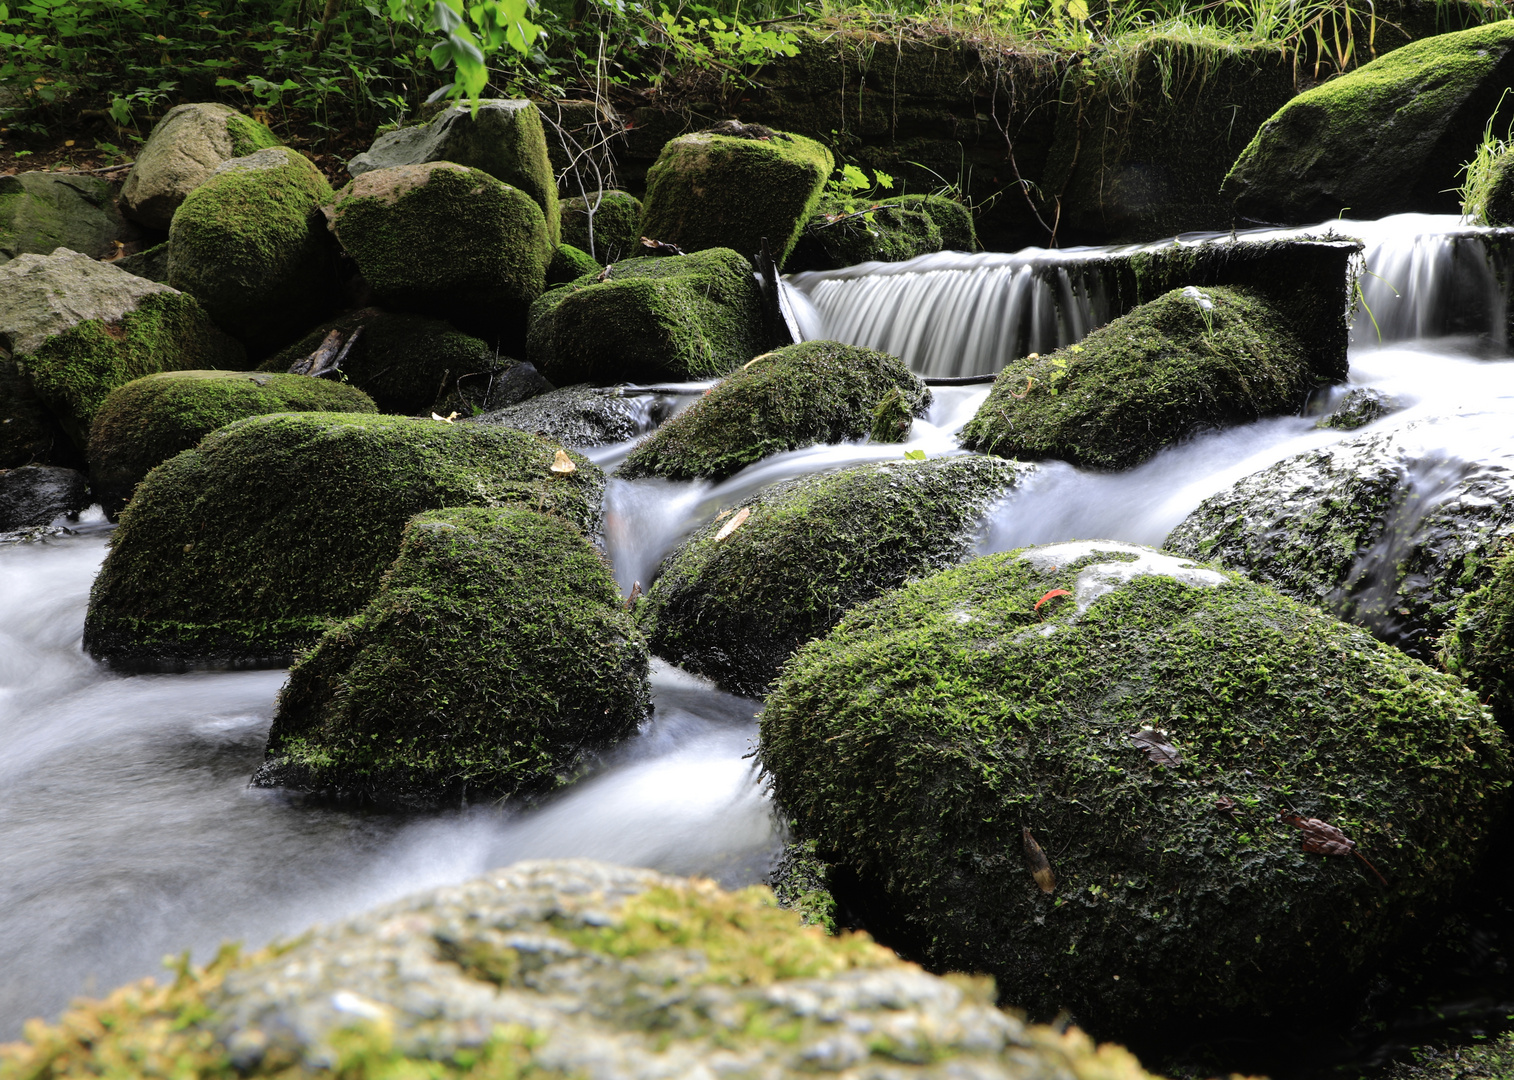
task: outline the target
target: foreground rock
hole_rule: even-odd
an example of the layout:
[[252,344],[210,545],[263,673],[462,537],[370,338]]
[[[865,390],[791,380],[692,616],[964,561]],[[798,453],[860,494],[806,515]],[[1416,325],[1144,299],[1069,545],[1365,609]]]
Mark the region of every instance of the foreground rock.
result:
[[114,521],[138,484],[153,467],[198,444],[209,433],[245,417],[282,412],[375,412],[374,403],[361,391],[340,383],[298,375],[223,371],[191,371],[158,374],[135,380],[111,392],[92,423],[88,451],[91,484],[95,497]]
[[1308,357],[1283,316],[1262,297],[1244,290],[1187,287],[1143,305],[1088,335],[1083,341],[1043,357],[1034,355],[1006,364],[987,399],[962,433],[963,447],[1008,457],[1059,458],[1081,467],[1115,470],[1132,466],[1199,431],[1298,410],[1319,380],[1310,370]]
[[124,243],[136,238],[140,233],[123,219],[115,203],[116,185],[98,177],[32,172],[0,177],[0,263],[24,253],[49,254],[62,246],[97,259],[116,254],[116,241]]
[[0,472],[0,533],[49,525],[55,518],[66,515],[76,515],[90,505],[89,486],[84,476],[75,470],[50,466],[32,465]]
[[503,426],[540,435],[566,447],[582,449],[630,440],[650,430],[665,419],[672,409],[668,398],[627,392],[619,387],[594,387],[581,385],[550,391],[522,402],[476,416],[470,422]]
[[760,293],[747,260],[729,249],[713,249],[686,256],[635,258],[616,263],[603,274],[588,276],[546,293],[531,309],[527,356],[547,378],[560,385],[573,383],[702,379],[721,376],[751,359],[765,344]]
[[620,477],[661,476],[677,480],[722,479],[771,454],[812,445],[865,438],[871,430],[875,410],[894,393],[902,399],[908,415],[923,416],[932,401],[929,389],[898,358],[872,350],[828,341],[812,341],[789,346],[761,355],[719,383],[689,408],[663,425],[631,453],[618,472]]
[[801,644],[827,632],[850,608],[906,581],[956,563],[972,553],[977,527],[989,505],[1012,490],[1035,467],[978,457],[869,464],[776,485],[730,509],[693,536],[667,558],[636,615],[655,653],[736,693],[760,698],[782,664]]
[[[1411,916],[1423,920],[1470,878],[1514,775],[1505,738],[1488,712],[1459,683],[1352,628],[1244,578],[1131,544],[1086,540],[985,557],[916,582],[851,611],[830,635],[799,650],[766,702],[759,753],[794,829],[855,878],[871,926],[913,943],[935,968],[993,973],[1003,999],[1049,1017],[1064,1007],[1103,1031],[1150,1034],[1166,1023],[1285,1012],[1348,987],[1395,945]],[[1385,880],[1353,856],[1307,851],[1309,818],[1339,829]]]
[[993,1007],[989,980],[929,975],[862,937],[829,938],[773,905],[765,889],[725,893],[713,885],[580,860],[520,863],[458,886],[422,893],[334,926],[317,929],[295,945],[243,957],[228,949],[205,971],[189,971],[169,987],[142,982],[74,1008],[59,1026],[29,1029],[27,1041],[6,1050],[5,1064],[28,1076],[76,1062],[92,1070],[119,1059],[173,1060],[184,1073],[203,1077],[288,1075],[290,1066],[322,1074],[340,1062],[353,1075],[527,1075],[548,1080],[665,1080],[672,1077],[799,1078],[821,1071],[853,1076],[921,1077],[968,1076],[991,1080],[1147,1080],[1132,1055],[1113,1045],[1095,1046],[1081,1031],[1032,1026]]
[[566,522],[522,507],[445,509],[417,515],[406,527],[400,551],[373,600],[361,613],[335,627],[296,665],[280,695],[264,761],[253,786],[288,786],[379,806],[418,808],[550,789],[572,780],[586,757],[634,733],[650,711],[647,647],[628,616],[608,566],[582,533]]
[[1262,126],[1226,176],[1221,195],[1233,200],[1237,218],[1243,222],[1311,224],[1341,215],[1370,220],[1401,212],[1456,213],[1459,170],[1474,155],[1486,124],[1496,133],[1504,131],[1513,112],[1503,104],[1503,118],[1490,121],[1514,75],[1514,24],[1505,21],[1413,42],[1292,99]]
[[1422,660],[1433,660],[1437,643],[1463,597],[1489,579],[1492,559],[1514,528],[1514,461],[1505,454],[1476,455],[1482,460],[1460,461],[1446,446],[1497,447],[1505,441],[1496,421],[1461,417],[1359,435],[1279,462],[1208,498],[1166,538],[1167,547],[1191,557],[1216,561],[1358,624]]
[[121,192],[120,208],[130,218],[153,229],[167,231],[175,212],[189,192],[209,178],[215,167],[228,159],[242,157],[279,144],[269,128],[224,105],[209,102],[175,106],[158,122],[138,154]]
[[597,531],[603,478],[597,467],[577,457],[573,473],[552,472],[558,448],[542,439],[509,429],[360,414],[304,413],[253,417],[230,425],[155,469],[137,489],[92,591],[85,632],[85,650],[102,659],[137,667],[278,662],[362,608],[372,597],[382,574],[396,556],[404,523],[421,511],[449,506],[498,506],[519,502],[559,515],[589,536]]
[[643,210],[640,200],[625,192],[616,190],[604,190],[562,200],[562,242],[583,250],[602,264],[611,263],[635,257],[642,253],[640,224]]

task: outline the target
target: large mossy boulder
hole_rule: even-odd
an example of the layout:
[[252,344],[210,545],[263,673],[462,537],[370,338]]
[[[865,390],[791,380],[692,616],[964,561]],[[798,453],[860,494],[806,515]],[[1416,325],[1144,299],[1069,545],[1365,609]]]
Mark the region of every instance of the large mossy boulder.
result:
[[0,265],[0,347],[10,350],[36,395],[81,450],[86,445],[90,421],[111,390],[131,380],[162,371],[205,368],[234,368],[246,363],[242,347],[219,330],[194,298],[61,247],[49,256],[27,254]]
[[244,157],[279,144],[277,139],[268,128],[227,106],[214,103],[193,103],[175,106],[159,121],[141,148],[120,194],[120,208],[126,216],[155,230],[168,230],[172,217],[189,192],[208,179],[216,166],[231,158]]
[[765,703],[759,751],[777,800],[799,833],[854,878],[874,929],[914,943],[931,967],[994,974],[1002,1000],[1049,1017],[1064,1007],[1103,1032],[1152,1035],[1166,1025],[1281,1014],[1349,987],[1369,972],[1415,920],[1429,917],[1472,876],[1514,774],[1505,737],[1485,708],[1455,680],[1348,626],[1241,576],[1120,542],[1083,541],[988,556],[913,583],[851,611],[832,633],[797,652]]
[[590,275],[546,293],[532,306],[526,355],[547,378],[558,384],[700,379],[721,376],[751,359],[765,344],[760,292],[748,261],[730,249],[712,249],[685,256],[635,258],[616,263],[603,274]]
[[355,1077],[408,1076],[613,1080],[725,1076],[796,1080],[822,1073],[907,1080],[956,1076],[990,1080],[1151,1080],[1130,1052],[1110,1044],[1097,1046],[1077,1028],[1033,1026],[994,1007],[990,979],[932,976],[858,934],[835,938],[800,923],[761,887],[726,893],[706,879],[686,880],[583,860],[521,862],[465,883],[419,894],[248,956],[227,948],[205,969],[186,969],[178,980],[135,983],[97,1001],[80,1001],[53,1027],[38,1022],[5,1056],[17,1076],[42,1076],[69,1066],[100,1074],[120,1061],[170,1060],[181,1074],[213,1080],[334,1074]]
[[[830,150],[808,138],[755,126],[728,123],[720,128],[676,138],[667,143],[648,173],[641,234],[657,241],[674,244],[689,252],[718,247],[731,248],[750,259],[755,257],[766,237],[773,257],[781,264],[813,213],[834,163]],[[722,131],[742,131],[740,135],[716,133]]]
[[928,387],[897,358],[874,350],[830,341],[811,341],[783,347],[759,356],[717,384],[689,408],[672,418],[632,451],[617,473],[622,477],[659,476],[677,480],[723,479],[767,456],[816,444],[861,439],[870,434],[875,411],[892,395],[898,394],[910,416],[924,416],[932,400]]
[[986,401],[961,433],[962,446],[981,452],[1034,459],[1057,458],[1081,467],[1113,470],[1131,467],[1199,431],[1298,410],[1321,379],[1310,370],[1309,357],[1282,314],[1260,295],[1243,289],[1187,287],[1146,303],[1088,335],[1083,341],[1042,357],[1035,354],[1006,364]]
[[668,556],[636,614],[655,653],[740,695],[762,697],[784,661],[802,644],[827,632],[849,609],[907,581],[954,564],[972,554],[979,525],[990,504],[1012,491],[1034,467],[976,456],[870,464],[788,482],[764,490],[723,513]]
[[338,194],[331,216],[335,234],[385,307],[441,318],[493,342],[503,338],[509,346],[523,338],[526,312],[545,286],[545,271],[556,249],[540,207],[528,194],[481,171],[444,161],[374,170],[360,174]]
[[644,250],[640,242],[640,227],[643,210],[641,201],[624,191],[607,189],[565,199],[561,202],[563,242],[585,251],[602,264],[635,257]]
[[375,170],[437,162],[448,162],[482,171],[530,196],[542,210],[551,244],[560,243],[558,194],[540,112],[532,101],[521,99],[482,99],[475,103],[447,106],[427,123],[406,126],[379,136],[369,150],[354,157],[346,166],[353,177]]
[[335,308],[340,284],[336,266],[336,246],[319,210],[333,198],[329,183],[309,159],[288,147],[273,147],[219,164],[206,181],[185,197],[170,226],[169,285],[195,297],[220,327],[244,342],[256,358],[288,343]]
[[[1167,538],[1166,546],[1189,557],[1219,561],[1283,592],[1355,622],[1419,659],[1430,661],[1462,598],[1488,580],[1494,558],[1514,526],[1514,464],[1503,456],[1469,464],[1445,448],[1475,433],[1474,418],[1459,417],[1355,436],[1281,461],[1204,500]],[[1503,440],[1500,418],[1487,419],[1487,439]]]
[[419,514],[406,527],[398,556],[366,609],[330,630],[294,668],[278,700],[264,761],[253,786],[289,786],[345,800],[408,809],[549,790],[575,778],[586,757],[634,733],[651,710],[647,647],[632,623],[607,564],[581,531],[568,522],[519,507],[446,509]]
[[511,405],[477,415],[469,422],[508,427],[540,435],[566,447],[581,449],[628,441],[649,431],[666,418],[672,407],[668,398],[649,394],[628,393],[622,388],[579,385],[549,391]]
[[368,603],[399,548],[402,526],[418,512],[452,506],[498,506],[519,502],[563,517],[587,535],[597,535],[603,476],[595,466],[576,456],[572,472],[553,472],[559,447],[532,435],[501,428],[355,413],[284,413],[238,420],[154,469],[135,491],[92,592],[85,630],[86,651],[124,666],[281,662]]
[[222,371],[188,371],[157,374],[134,380],[112,391],[91,424],[88,452],[91,488],[112,521],[129,500],[134,489],[153,467],[196,445],[211,432],[245,417],[283,412],[375,412],[373,401],[359,390],[341,383],[299,375]]
[[1503,132],[1514,110],[1500,95],[1514,80],[1514,22],[1506,21],[1415,41],[1293,98],[1263,125],[1226,175],[1221,195],[1232,201],[1238,221],[1304,225],[1345,215],[1366,220],[1403,212],[1458,213],[1456,194],[1462,165],[1473,157],[1486,125]]
[[62,246],[97,259],[116,254],[116,242],[125,243],[136,238],[138,230],[125,221],[115,203],[116,186],[102,178],[85,175],[32,172],[0,177],[0,263],[24,253],[49,254]]

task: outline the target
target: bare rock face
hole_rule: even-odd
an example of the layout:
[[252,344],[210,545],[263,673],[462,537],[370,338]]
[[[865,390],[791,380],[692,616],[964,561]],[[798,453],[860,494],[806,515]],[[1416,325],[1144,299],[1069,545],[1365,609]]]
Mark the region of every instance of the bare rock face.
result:
[[140,152],[121,192],[120,203],[123,214],[152,229],[167,230],[174,213],[187,195],[211,176],[216,167],[228,159],[250,155],[261,149],[277,145],[277,140],[266,127],[227,106],[213,103],[198,103],[176,106],[158,123]]
[[0,532],[45,526],[61,515],[76,514],[89,504],[87,483],[83,475],[75,470],[49,466],[31,465],[24,467],[0,472]]

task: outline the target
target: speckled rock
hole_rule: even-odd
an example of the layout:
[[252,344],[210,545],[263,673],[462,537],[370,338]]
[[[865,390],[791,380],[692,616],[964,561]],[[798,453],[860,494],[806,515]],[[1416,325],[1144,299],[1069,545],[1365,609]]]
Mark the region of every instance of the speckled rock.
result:
[[672,412],[672,404],[667,398],[645,394],[629,394],[621,388],[578,385],[555,390],[473,418],[471,422],[503,426],[538,434],[569,448],[585,448],[626,441],[651,430]]

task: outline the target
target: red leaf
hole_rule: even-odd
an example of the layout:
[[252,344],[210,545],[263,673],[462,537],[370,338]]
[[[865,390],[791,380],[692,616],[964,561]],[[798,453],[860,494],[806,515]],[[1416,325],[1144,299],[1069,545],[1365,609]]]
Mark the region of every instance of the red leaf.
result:
[[1051,599],[1061,596],[1071,595],[1070,590],[1060,589],[1054,589],[1045,593],[1036,603],[1033,608],[1033,611],[1039,611],[1041,607]]

